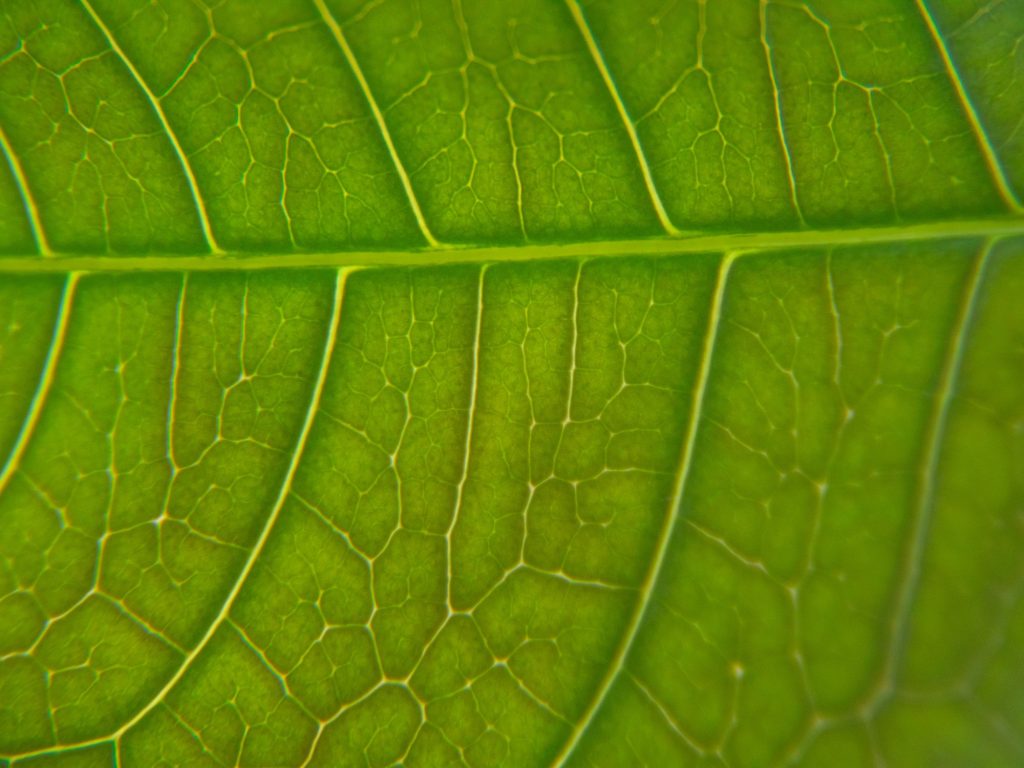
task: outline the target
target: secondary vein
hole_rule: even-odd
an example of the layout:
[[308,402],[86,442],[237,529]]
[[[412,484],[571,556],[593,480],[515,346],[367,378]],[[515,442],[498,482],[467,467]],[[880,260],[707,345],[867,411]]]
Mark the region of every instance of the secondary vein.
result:
[[160,101],[144,79],[131,60],[123,51],[110,29],[93,8],[89,0],[82,0],[82,5],[113,51],[121,60],[148,100],[165,134],[172,145],[190,191],[195,209],[207,244],[213,253],[223,252],[215,238],[203,200],[200,194],[197,180],[188,157],[170,124]]
[[72,273],[66,280],[60,301],[60,307],[54,325],[53,333],[39,382],[26,415],[7,460],[0,470],[0,496],[19,465],[40,418],[55,378],[57,368],[64,346],[69,320],[79,278],[79,273]]
[[38,208],[23,168],[1,124],[0,126],[0,151],[3,152],[15,181],[27,217],[29,221],[31,233],[41,256],[48,257],[53,253],[40,219]]
[[424,239],[432,247],[437,247],[439,243],[429,228],[412,185],[411,180],[397,151],[382,111],[369,86],[361,67],[344,34],[341,26],[322,0],[313,0],[319,13],[335,39],[356,79],[365,97],[380,131]]
[[928,28],[930,34],[943,62],[947,74],[970,124],[986,163],[1001,197],[1011,210],[1020,211],[1024,209],[1006,177],[995,150],[970,97],[934,18],[923,0],[916,0],[916,5]]
[[671,220],[654,182],[652,173],[635,126],[621,95],[581,8],[576,0],[566,0],[574,21],[613,101],[629,138],[657,216],[663,228],[670,234],[678,234],[679,230]]
[[731,253],[724,255],[719,267],[704,340],[700,364],[693,390],[690,417],[682,447],[673,493],[652,555],[651,564],[640,587],[636,606],[611,663],[591,702],[552,764],[559,767],[565,764],[603,704],[625,665],[647,611],[653,591],[657,584],[666,559],[671,538],[681,514],[682,504],[691,467],[704,399],[717,337],[726,285],[732,264],[739,254]]

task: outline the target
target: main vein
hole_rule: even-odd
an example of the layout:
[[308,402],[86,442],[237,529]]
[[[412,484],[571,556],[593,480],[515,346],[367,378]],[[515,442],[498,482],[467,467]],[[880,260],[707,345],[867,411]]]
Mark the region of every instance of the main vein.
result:
[[565,764],[603,704],[624,667],[650,603],[652,594],[661,574],[669,548],[669,543],[678,521],[689,475],[719,326],[724,295],[730,269],[738,253],[729,253],[724,256],[719,267],[703,344],[702,355],[693,389],[689,421],[682,447],[672,496],[652,555],[651,564],[640,587],[635,608],[610,665],[587,709],[553,762],[557,767]]
[[763,252],[892,243],[924,242],[955,238],[978,238],[1024,236],[1024,217],[1007,217],[937,221],[914,224],[835,229],[702,234],[685,236],[587,242],[485,246],[472,245],[400,250],[347,250],[283,253],[236,252],[216,256],[138,255],[60,255],[44,260],[35,255],[0,258],[0,274],[55,272],[101,273],[106,272],[252,271],[256,270],[396,266],[421,266],[453,263],[474,264],[480,263],[638,256],[668,256],[692,253],[727,252]]

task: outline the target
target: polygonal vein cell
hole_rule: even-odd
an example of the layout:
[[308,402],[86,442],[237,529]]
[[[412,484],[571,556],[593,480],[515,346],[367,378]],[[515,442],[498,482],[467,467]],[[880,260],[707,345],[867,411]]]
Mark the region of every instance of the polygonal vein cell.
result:
[[[0,500],[5,568],[3,611],[19,630],[7,643],[0,666],[3,687],[22,703],[12,714],[18,726],[3,729],[3,752],[34,751],[49,746],[93,740],[116,730],[141,710],[199,645],[240,576],[274,504],[275,483],[285,481],[314,383],[334,286],[321,275],[294,274],[283,280],[251,276],[192,276],[184,295],[180,278],[81,278],[75,301],[76,321],[67,328],[64,349],[33,435]],[[167,387],[175,363],[177,387]]]

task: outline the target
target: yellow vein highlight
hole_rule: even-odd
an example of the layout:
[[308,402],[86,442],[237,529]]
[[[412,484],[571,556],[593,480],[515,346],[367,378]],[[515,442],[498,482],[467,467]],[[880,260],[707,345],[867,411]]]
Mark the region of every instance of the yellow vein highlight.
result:
[[703,344],[701,360],[692,395],[690,417],[682,448],[672,496],[653,552],[651,564],[639,589],[636,606],[610,665],[595,695],[567,741],[552,763],[555,767],[565,764],[603,704],[624,667],[645,615],[665,562],[671,538],[681,514],[682,502],[691,468],[697,434],[719,326],[725,290],[731,266],[739,254],[730,252],[723,257],[719,267]]
[[991,141],[967,92],[947,46],[930,11],[923,0],[915,0],[918,9],[928,28],[929,32],[942,59],[947,75],[953,86],[963,109],[969,121],[990,172],[1002,199],[1011,210],[1018,212],[1024,209],[1006,177]]
[[31,191],[25,172],[4,131],[0,124],[0,149],[3,153],[14,177],[30,226],[31,232],[40,255],[48,257],[53,254],[40,219],[37,205]]
[[953,399],[956,392],[968,335],[971,329],[986,269],[995,241],[989,240],[981,248],[965,285],[960,307],[934,399],[926,436],[926,446],[911,521],[911,526],[903,564],[903,575],[898,587],[887,654],[879,683],[861,711],[872,716],[893,692],[895,674],[903,655],[911,609],[918,590],[924,553],[934,512],[939,463]]
[[25,418],[6,461],[0,471],[0,496],[19,465],[40,418],[54,381],[58,365],[64,346],[71,311],[80,275],[72,272],[67,278],[60,300],[60,304],[50,344],[38,384]]
[[611,96],[622,122],[629,137],[653,205],[659,220],[666,232],[673,235],[678,234],[679,230],[671,221],[653,179],[652,173],[633,121],[630,116],[615,82],[611,75],[606,62],[580,6],[576,0],[566,0],[567,5],[592,58],[600,73],[605,85]]
[[398,154],[382,111],[371,90],[360,65],[345,37],[341,26],[322,0],[313,0],[324,22],[330,30],[354,75],[370,107],[388,150],[420,229],[429,246],[436,247],[439,243],[429,228],[412,186],[411,180]]
[[102,33],[110,47],[122,61],[146,96],[152,107],[166,136],[170,141],[176,154],[192,196],[195,209],[206,241],[211,251],[215,253],[223,252],[217,242],[212,230],[193,170],[187,156],[170,124],[159,100],[120,46],[113,34],[93,8],[89,0],[82,0],[82,4],[96,26]]

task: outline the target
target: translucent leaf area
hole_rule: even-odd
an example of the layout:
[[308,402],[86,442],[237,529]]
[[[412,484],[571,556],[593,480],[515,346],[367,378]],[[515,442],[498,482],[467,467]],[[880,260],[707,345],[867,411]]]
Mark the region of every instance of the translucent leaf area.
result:
[[1012,0],[0,0],[0,765],[19,768],[282,766],[889,766],[1024,766],[1024,3]]

